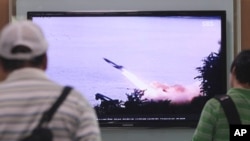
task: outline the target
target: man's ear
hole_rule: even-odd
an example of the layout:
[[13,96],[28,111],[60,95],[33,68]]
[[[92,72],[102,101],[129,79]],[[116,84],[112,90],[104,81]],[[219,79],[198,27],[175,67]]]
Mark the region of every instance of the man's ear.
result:
[[230,75],[230,81],[231,87],[237,87],[239,83],[237,79],[236,80],[235,68],[236,67],[232,68]]
[[235,67],[233,67],[231,71],[231,74],[235,76],[236,78]]
[[1,59],[0,60],[0,82],[6,79],[7,75],[5,71],[4,70],[3,65]]
[[42,69],[45,70],[47,69],[48,60],[47,57],[47,53],[46,53],[43,59],[42,65]]

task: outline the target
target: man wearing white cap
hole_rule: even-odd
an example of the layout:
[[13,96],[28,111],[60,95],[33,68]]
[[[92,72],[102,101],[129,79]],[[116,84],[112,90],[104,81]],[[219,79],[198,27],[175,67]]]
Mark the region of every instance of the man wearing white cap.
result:
[[[48,110],[61,94],[64,87],[51,80],[46,76],[45,72],[47,65],[47,57],[46,53],[48,48],[47,42],[40,28],[35,24],[30,21],[20,21],[8,24],[2,31],[0,35],[0,141],[12,141],[21,139],[31,135],[33,130],[36,128],[44,112]],[[61,105],[57,110],[51,120],[46,126],[52,131],[54,141],[100,141],[101,139],[100,131],[96,115],[93,109],[84,97],[77,91],[74,88],[69,94]]]

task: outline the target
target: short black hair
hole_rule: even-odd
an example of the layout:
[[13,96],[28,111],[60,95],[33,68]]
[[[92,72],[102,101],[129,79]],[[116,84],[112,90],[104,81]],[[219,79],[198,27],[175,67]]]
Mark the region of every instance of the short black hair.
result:
[[[41,66],[42,65],[44,60],[46,56],[46,53],[43,54],[38,56],[33,58],[34,59],[28,60],[24,60],[12,59],[8,59],[1,57],[0,56],[0,60],[2,64],[4,70],[8,72],[12,72],[11,71],[25,67],[27,67],[27,63],[28,65],[28,67],[33,67],[37,68]],[[15,47],[10,51],[14,54],[21,53],[29,53],[31,52],[30,48],[29,48],[25,46],[20,45]]]
[[250,85],[250,50],[242,50],[235,58],[231,65],[231,69],[229,70],[232,72],[234,71],[236,78],[239,82],[244,84],[249,83]]

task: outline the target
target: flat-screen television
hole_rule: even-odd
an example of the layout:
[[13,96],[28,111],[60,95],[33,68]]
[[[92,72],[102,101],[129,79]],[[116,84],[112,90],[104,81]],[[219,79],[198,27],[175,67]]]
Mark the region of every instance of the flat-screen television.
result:
[[27,18],[40,25],[49,43],[48,58],[49,58],[47,75],[55,81],[63,85],[70,85],[82,93],[95,110],[101,127],[195,127],[199,119],[201,111],[206,101],[215,95],[226,93],[227,87],[226,54],[226,11],[89,11],[75,12],[28,11]]

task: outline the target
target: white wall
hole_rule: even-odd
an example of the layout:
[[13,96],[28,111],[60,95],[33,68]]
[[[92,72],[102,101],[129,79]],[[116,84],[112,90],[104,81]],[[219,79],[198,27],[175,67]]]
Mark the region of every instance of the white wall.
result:
[[[233,37],[234,15],[233,0],[17,0],[17,19],[26,19],[26,11],[72,11],[95,10],[227,10],[227,41],[228,55],[227,59],[229,60],[228,67],[232,59],[233,51],[233,46],[234,42]],[[165,140],[176,141],[187,141],[191,139],[194,129],[184,128],[170,128],[160,129],[130,128],[123,129],[117,128],[102,128],[103,140],[106,141],[142,141],[161,141]]]

